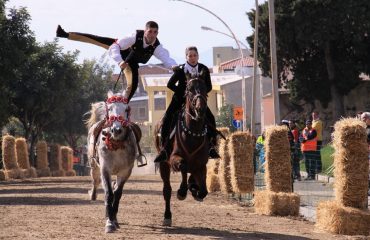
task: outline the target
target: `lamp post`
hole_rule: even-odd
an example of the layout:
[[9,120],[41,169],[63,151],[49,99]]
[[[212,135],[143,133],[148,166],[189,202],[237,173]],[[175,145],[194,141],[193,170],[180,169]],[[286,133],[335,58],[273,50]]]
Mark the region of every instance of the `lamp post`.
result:
[[221,19],[221,18],[211,11],[201,6],[194,3],[189,2],[184,0],[172,0],[186,3],[194,6],[204,10],[211,14],[223,23],[224,25],[229,31],[230,32],[232,37],[235,41],[237,45],[240,52],[241,58],[241,64],[242,72],[241,70],[242,76],[242,98],[243,118],[243,122],[242,127],[243,125],[243,131],[245,131],[247,130],[246,125],[246,106],[245,87],[244,68],[244,62],[243,64],[244,58],[243,52],[240,46],[240,44],[231,28],[227,25],[225,21]]
[[[232,35],[222,32],[206,26],[201,26],[201,29],[207,31],[211,31],[216,32],[229,37],[233,39],[235,38]],[[248,48],[244,43],[239,40],[237,40],[244,48],[248,49]]]

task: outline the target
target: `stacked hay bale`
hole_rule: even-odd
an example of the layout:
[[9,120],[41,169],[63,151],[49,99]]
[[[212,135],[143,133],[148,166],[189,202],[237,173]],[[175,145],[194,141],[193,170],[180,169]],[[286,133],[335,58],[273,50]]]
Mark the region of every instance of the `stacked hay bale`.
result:
[[291,171],[290,148],[288,138],[288,128],[284,126],[271,126],[266,128],[265,146],[266,154],[265,156],[266,160],[266,172],[265,174],[266,190],[255,192],[255,196],[254,200],[256,213],[260,214],[271,215],[286,216],[288,215],[297,216],[299,213],[300,198],[298,194],[292,193],[292,182]]
[[3,170],[0,170],[0,181],[4,181],[5,179],[5,174]]
[[50,153],[49,164],[51,172],[51,176],[55,177],[64,176],[65,176],[65,172],[62,167],[61,150],[61,148],[59,144],[51,144],[50,147]]
[[37,177],[36,170],[35,168],[30,166],[29,160],[28,147],[25,138],[17,138],[15,141],[17,157],[17,162],[25,178],[33,178]]
[[[221,159],[210,159],[207,165],[207,188],[209,192],[213,192],[220,191],[220,183],[218,173]],[[217,130],[221,132],[226,139],[229,134],[229,128],[223,127],[225,128],[218,128]],[[217,152],[220,152],[220,146],[222,138],[218,135],[217,140],[218,143],[216,147]]]
[[15,139],[13,136],[7,135],[3,137],[2,146],[2,157],[4,165],[4,170],[5,168],[4,174],[6,179],[20,179],[24,177],[22,172],[18,165],[16,158],[17,158],[15,144]]
[[229,138],[225,139],[227,140],[222,139],[220,143],[219,153],[220,153],[221,158],[218,171],[220,186],[221,192],[228,194],[232,193],[233,191],[231,183],[230,168],[230,156],[228,148],[229,140]]
[[334,187],[335,197],[335,201],[324,201],[319,203],[317,209],[317,217],[316,226],[320,228],[336,234],[357,235],[370,235],[370,213],[367,207],[368,172],[369,167],[368,156],[368,148],[366,140],[365,124],[361,121],[355,118],[347,118],[339,121],[334,125],[333,144],[335,150],[334,157],[335,171],[334,169],[335,182]]
[[251,133],[247,132],[236,132],[231,135],[229,139],[228,148],[230,156],[230,176],[231,184],[233,188],[233,192],[240,194],[250,193],[254,191],[254,178],[253,155],[253,139]]
[[66,146],[62,146],[61,149],[62,166],[65,172],[65,175],[68,176],[76,176],[76,173],[74,169],[73,171],[73,151],[70,147]]
[[46,177],[51,176],[51,174],[48,162],[47,149],[47,143],[44,141],[39,141],[36,145],[36,152],[37,156],[36,169],[37,175],[40,177]]

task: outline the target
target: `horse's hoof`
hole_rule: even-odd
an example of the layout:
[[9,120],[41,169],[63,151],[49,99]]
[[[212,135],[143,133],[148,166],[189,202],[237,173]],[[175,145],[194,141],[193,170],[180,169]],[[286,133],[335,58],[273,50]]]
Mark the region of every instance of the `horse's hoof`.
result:
[[88,193],[90,197],[90,200],[95,201],[96,199],[96,193],[93,193],[93,191],[89,190]]
[[114,228],[118,229],[120,228],[119,224],[117,220],[113,221],[112,224],[116,227]]
[[186,190],[185,194],[181,193],[181,192],[180,188],[177,192],[177,199],[180,200],[185,200],[187,196],[187,192]]
[[162,225],[165,226],[169,227],[172,226],[172,219],[165,219],[164,218],[163,223]]
[[203,199],[198,197],[194,197],[195,200],[199,202],[203,202]]
[[111,221],[108,219],[105,226],[105,233],[112,233],[117,230],[117,226],[116,228],[114,221]]

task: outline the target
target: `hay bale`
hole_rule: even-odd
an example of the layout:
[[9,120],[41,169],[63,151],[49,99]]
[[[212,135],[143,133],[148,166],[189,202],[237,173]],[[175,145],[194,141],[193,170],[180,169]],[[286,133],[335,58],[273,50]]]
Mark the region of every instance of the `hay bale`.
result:
[[362,210],[355,208],[350,207],[346,207],[341,205],[335,201],[323,201],[318,204],[316,216],[317,216],[316,227],[330,232],[335,234],[356,235],[370,235],[370,210]]
[[219,176],[220,188],[223,193],[232,193],[232,188],[230,176],[230,156],[228,150],[228,145],[229,139],[224,140],[222,139],[220,143],[220,153],[221,159],[220,161],[218,174]]
[[2,146],[2,157],[4,165],[5,171],[4,169],[5,178],[8,179],[20,179],[24,177],[23,174],[20,169],[17,162],[17,155],[15,145],[15,139],[13,136],[7,135],[3,137]]
[[51,176],[50,168],[48,166],[47,147],[47,143],[44,141],[39,141],[36,145],[36,149],[37,161],[36,165],[37,169],[36,171],[38,176],[41,177],[46,177]]
[[67,146],[63,146],[62,145],[61,150],[62,166],[66,176],[76,176],[76,172],[73,169],[73,149]]
[[265,160],[266,158],[265,176],[266,188],[271,191],[278,192],[292,192],[292,178],[291,171],[292,173],[291,164],[290,147],[288,137],[288,128],[285,126],[270,126],[266,128],[265,135]]
[[17,158],[15,144],[15,139],[13,136],[7,135],[3,137],[2,146],[2,157],[4,165],[4,169],[7,170],[18,169],[19,167],[17,163],[16,156]]
[[221,190],[220,187],[219,177],[217,175],[213,174],[207,174],[206,184],[207,186],[207,190],[210,192],[216,192]]
[[355,118],[346,118],[336,122],[334,128],[335,130],[333,134],[334,159],[335,169],[334,171],[335,179],[334,189],[335,193],[335,198],[338,202],[338,204],[348,207],[352,207],[361,209],[365,209],[367,207],[368,173],[369,169],[368,152],[368,147],[366,139],[365,123]]
[[300,199],[299,195],[295,193],[278,192],[278,193],[272,191],[266,190],[256,191],[254,197],[254,202],[255,212],[258,214],[268,215],[287,216],[299,216]]
[[0,170],[0,181],[5,181],[6,180],[4,171],[2,170]]
[[19,166],[23,176],[26,178],[33,178],[37,177],[36,169],[30,166],[29,160],[28,147],[25,138],[17,138],[15,141],[17,157],[17,162]]
[[15,141],[16,148],[17,160],[18,166],[22,169],[29,169],[30,167],[29,159],[28,148],[25,138],[17,138]]
[[231,184],[233,188],[233,192],[241,194],[250,193],[254,191],[254,175],[253,156],[253,152],[254,152],[252,135],[248,132],[236,132],[230,135],[229,140],[228,146],[230,157],[230,166]]
[[62,167],[61,150],[61,148],[59,144],[51,144],[50,147],[50,155],[49,164],[51,172],[51,175],[55,177],[64,176],[65,176],[65,172]]

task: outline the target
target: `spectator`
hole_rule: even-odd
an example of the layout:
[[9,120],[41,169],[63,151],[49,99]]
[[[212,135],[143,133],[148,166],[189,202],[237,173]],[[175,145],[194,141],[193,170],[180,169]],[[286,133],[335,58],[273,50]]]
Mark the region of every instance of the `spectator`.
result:
[[258,158],[256,162],[256,172],[259,172],[264,173],[265,155],[264,143],[265,141],[265,131],[263,131],[262,135],[261,135],[257,138],[256,145],[256,157]]
[[319,114],[317,111],[313,111],[312,114],[312,128],[314,128],[316,130],[317,134],[317,146],[316,159],[317,163],[316,164],[317,170],[316,168],[316,173],[320,173],[322,170],[322,165],[321,152],[322,142],[323,136],[322,138],[323,128],[323,123],[320,119]]
[[297,181],[301,181],[300,166],[300,150],[299,135],[299,131],[296,125],[294,120],[290,120],[289,123],[289,127],[291,131],[293,138],[293,144],[291,147],[291,158],[293,174],[293,178],[299,180]]
[[316,130],[312,127],[312,123],[311,119],[306,121],[306,126],[303,130],[300,138],[301,144],[301,150],[304,156],[305,162],[306,172],[307,170],[307,176],[305,180],[314,180],[315,178],[316,171],[317,167],[316,155],[317,149],[317,134]]

